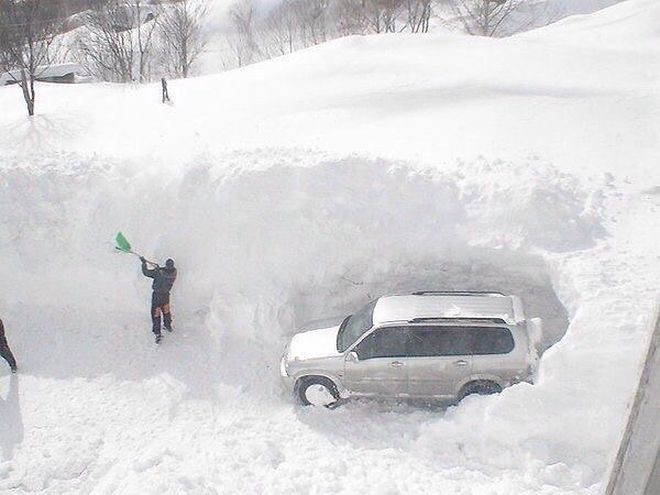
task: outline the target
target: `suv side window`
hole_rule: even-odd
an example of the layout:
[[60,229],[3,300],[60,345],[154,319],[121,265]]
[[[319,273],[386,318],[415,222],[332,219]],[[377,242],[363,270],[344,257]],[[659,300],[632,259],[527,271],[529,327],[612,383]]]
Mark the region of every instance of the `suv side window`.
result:
[[410,328],[411,341],[408,355],[418,357],[439,356],[484,355],[507,354],[513,350],[515,345],[513,336],[508,328],[479,327],[461,327],[422,326]]
[[410,356],[420,357],[437,356],[449,356],[470,355],[472,352],[472,333],[469,328],[461,327],[430,327],[414,327],[410,329],[411,339]]
[[368,336],[354,348],[360,360],[376,358],[401,357],[406,357],[408,354],[409,340],[409,335],[406,328],[398,327],[388,327],[386,328],[378,329]]
[[480,355],[507,354],[513,350],[515,346],[514,339],[509,328],[497,328],[487,327],[485,328],[475,328],[471,329],[474,334],[473,349],[473,354]]

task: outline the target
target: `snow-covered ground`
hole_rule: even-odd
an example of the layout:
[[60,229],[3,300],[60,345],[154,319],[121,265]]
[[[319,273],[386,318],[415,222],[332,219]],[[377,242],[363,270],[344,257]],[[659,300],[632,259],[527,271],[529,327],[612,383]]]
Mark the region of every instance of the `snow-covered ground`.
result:
[[[648,338],[647,324],[660,277],[660,148],[660,6],[653,0],[630,0],[606,10],[512,38],[496,40],[447,35],[352,37],[233,72],[170,83],[173,106],[161,105],[158,85],[133,87],[105,84],[78,86],[38,85],[37,117],[27,120],[18,87],[0,88],[0,311],[22,372],[16,377],[0,374],[0,493],[315,493],[599,494],[619,437]],[[379,403],[349,404],[334,411],[298,408],[279,388],[277,361],[289,336],[308,321],[347,313],[376,295],[425,288],[496,288],[522,295],[530,314],[546,319],[546,344],[537,385],[520,384],[492,397],[472,397],[445,411]],[[173,294],[176,331],[157,349],[149,332],[149,285],[134,258],[112,252],[112,236],[122,229],[136,247],[158,258],[175,257],[181,273]]]

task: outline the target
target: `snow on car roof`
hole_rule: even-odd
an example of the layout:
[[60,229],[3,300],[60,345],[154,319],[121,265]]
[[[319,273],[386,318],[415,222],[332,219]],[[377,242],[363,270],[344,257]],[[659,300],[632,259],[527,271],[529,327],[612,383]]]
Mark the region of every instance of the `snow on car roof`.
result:
[[522,318],[515,296],[506,296],[498,294],[468,294],[452,295],[448,294],[436,295],[429,294],[419,295],[386,296],[379,299],[374,309],[373,318],[374,325],[397,321],[407,321],[420,318],[495,318],[502,319],[508,323],[514,323]]

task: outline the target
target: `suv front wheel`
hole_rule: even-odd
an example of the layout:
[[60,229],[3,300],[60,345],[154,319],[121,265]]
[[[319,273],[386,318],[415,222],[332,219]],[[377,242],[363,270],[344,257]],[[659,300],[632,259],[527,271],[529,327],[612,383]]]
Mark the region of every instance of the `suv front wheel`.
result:
[[337,387],[333,381],[325,377],[318,376],[302,377],[297,381],[294,391],[295,396],[302,405],[309,406],[308,405],[330,407],[337,404],[339,398],[339,393]]

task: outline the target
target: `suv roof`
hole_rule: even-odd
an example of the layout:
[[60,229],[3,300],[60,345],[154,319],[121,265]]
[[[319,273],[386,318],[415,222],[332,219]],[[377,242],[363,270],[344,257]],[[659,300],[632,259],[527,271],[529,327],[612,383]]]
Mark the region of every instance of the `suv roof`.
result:
[[379,299],[374,309],[372,322],[376,325],[386,323],[403,321],[410,322],[429,320],[489,320],[513,325],[524,320],[524,316],[519,298],[494,292],[474,292],[428,291],[408,295],[386,296]]

